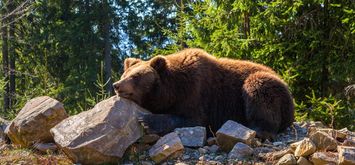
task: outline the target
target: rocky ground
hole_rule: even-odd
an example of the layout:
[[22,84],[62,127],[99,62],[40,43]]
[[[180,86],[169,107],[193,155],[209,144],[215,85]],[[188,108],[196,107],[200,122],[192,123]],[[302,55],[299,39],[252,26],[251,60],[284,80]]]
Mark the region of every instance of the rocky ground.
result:
[[[257,140],[252,143],[252,154],[240,160],[236,159],[228,159],[228,153],[221,150],[215,143],[214,139],[208,139],[209,144],[203,147],[185,147],[183,153],[176,157],[177,158],[170,159],[161,163],[163,165],[173,165],[208,164],[212,165],[229,164],[294,164],[292,163],[279,162],[282,158],[287,159],[292,162],[293,156],[286,157],[289,155],[295,155],[295,151],[291,146],[297,142],[307,139],[307,134],[311,130],[315,128],[319,129],[325,127],[319,122],[296,122],[292,128],[287,129],[287,131],[278,135],[276,141],[272,142],[267,141],[262,143]],[[72,164],[71,160],[66,155],[59,151],[45,153],[37,151],[36,149],[23,149],[17,148],[10,144],[5,144],[3,143],[0,148],[0,164]],[[152,165],[156,163],[150,158],[147,148],[150,146],[148,144],[146,148],[137,146],[130,147],[119,164],[124,164],[128,165],[131,164]],[[296,164],[312,164],[310,155],[304,160],[302,156],[301,161],[306,161],[306,163],[302,162]],[[328,164],[337,164],[338,160],[332,160],[336,162]],[[300,157],[294,157],[296,163],[296,159],[300,160]],[[354,133],[350,133],[352,138],[354,137]],[[335,159],[339,159],[337,155]],[[335,152],[328,152],[333,154]],[[354,158],[355,154],[351,157]]]
[[[294,127],[288,128],[286,132],[279,134],[275,142],[266,141],[262,143],[258,140],[254,141],[252,154],[241,160],[235,159],[228,159],[228,153],[221,150],[214,142],[210,142],[210,145],[207,144],[206,146],[197,148],[191,148],[185,147],[184,151],[179,157],[166,161],[161,164],[173,165],[177,164],[181,165],[188,164],[209,164],[213,165],[226,164],[272,164],[288,152],[284,152],[289,148],[290,144],[299,141],[303,139],[307,136],[307,129],[311,126],[320,125],[320,122],[311,122],[307,124],[305,121],[301,123],[294,123]],[[126,155],[125,160],[122,161],[123,164],[136,164],[137,161],[142,164],[149,165],[155,162],[150,159],[148,151],[141,152],[137,151],[136,155],[132,154]]]
[[129,101],[113,97],[99,103],[91,110],[69,117],[66,114],[62,104],[54,99],[47,97],[38,97],[28,102],[15,119],[10,122],[0,118],[0,164],[73,164],[73,162],[84,164],[94,164],[112,162],[120,164],[139,164],[146,165],[161,164],[165,165],[206,164],[216,165],[223,164],[275,164],[279,165],[296,164],[306,165],[311,164],[319,165],[326,164],[355,164],[355,134],[345,128],[340,130],[327,128],[320,122],[297,122],[283,133],[280,133],[274,141],[261,141],[255,137],[254,131],[234,121],[228,121],[215,133],[215,137],[206,138],[206,128],[200,127],[179,128],[162,137],[155,135],[144,135],[139,124],[135,118],[142,110],[136,105]]

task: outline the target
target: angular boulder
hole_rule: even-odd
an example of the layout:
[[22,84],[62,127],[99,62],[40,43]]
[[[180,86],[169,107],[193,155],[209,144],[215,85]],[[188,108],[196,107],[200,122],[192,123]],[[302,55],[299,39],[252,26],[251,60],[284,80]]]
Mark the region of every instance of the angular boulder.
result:
[[234,146],[237,142],[242,142],[246,144],[250,145],[253,139],[255,138],[256,132],[244,126],[243,125],[231,120],[229,120],[217,131],[216,135],[217,137],[217,141],[221,148],[226,151],[230,151]]
[[15,118],[7,127],[5,132],[13,143],[22,147],[30,147],[32,144],[41,142],[42,143],[53,142],[53,138],[49,130],[56,125],[64,119],[68,117],[67,113],[64,109],[63,104],[56,100],[47,96],[42,96],[29,100]]
[[354,165],[355,163],[355,147],[343,146],[338,146],[338,150],[337,148],[339,154],[338,157],[338,162],[339,160],[338,164],[341,165]]
[[236,159],[240,160],[245,159],[252,155],[253,153],[253,149],[247,145],[243,143],[239,142],[238,142],[229,153],[228,156],[229,159]]
[[314,133],[310,136],[311,141],[316,145],[317,149],[317,150],[326,151],[332,151],[337,149],[337,142],[334,138],[330,136],[326,133],[324,132],[318,131]]
[[311,135],[312,135],[318,131],[323,132],[336,139],[345,139],[347,138],[347,134],[345,129],[341,130],[337,130],[329,128],[311,128],[313,129],[309,129],[308,134]]
[[292,154],[287,154],[285,155],[279,159],[279,161],[275,164],[278,165],[296,165],[297,163],[297,161],[294,155]]
[[190,127],[180,128],[176,128],[174,132],[177,133],[180,138],[183,145],[187,147],[203,147],[205,143],[206,139],[206,128],[204,127],[199,126],[195,127]]
[[50,130],[56,143],[74,163],[89,164],[98,164],[114,162],[118,161],[123,155],[126,149],[143,135],[142,128],[138,122],[137,117],[148,112],[131,101],[121,98],[117,96],[113,96],[96,104],[94,108],[92,109],[67,118]]
[[331,165],[336,165],[338,161],[338,158],[336,154],[329,152],[317,152],[313,154],[310,159],[313,164],[316,165],[326,165],[324,164]]
[[149,149],[149,155],[154,162],[159,163],[169,158],[173,158],[179,156],[183,153],[184,148],[182,143],[178,135],[174,132],[173,132],[164,136],[158,140],[156,144],[153,145],[151,149]]
[[306,138],[301,141],[301,142],[297,147],[295,151],[295,156],[298,157],[302,156],[305,157],[312,154],[316,151],[316,145],[308,138]]
[[294,152],[290,149],[288,148],[283,150],[272,152],[267,153],[266,156],[269,158],[271,158],[271,160],[275,160],[279,159],[285,155],[287,154],[291,154]]
[[311,162],[307,159],[305,157],[301,157],[297,160],[297,164],[300,165],[312,165],[312,162]]

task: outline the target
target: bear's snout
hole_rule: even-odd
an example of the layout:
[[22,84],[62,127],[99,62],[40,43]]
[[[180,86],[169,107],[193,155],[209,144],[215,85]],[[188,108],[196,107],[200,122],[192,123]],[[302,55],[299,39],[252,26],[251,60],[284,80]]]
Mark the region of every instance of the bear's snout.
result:
[[120,81],[113,83],[113,87],[115,91],[120,92],[121,84],[122,84],[121,81]]
[[132,95],[133,90],[131,85],[127,82],[123,80],[120,80],[120,81],[113,83],[113,87],[117,95],[119,95],[121,97],[130,98]]

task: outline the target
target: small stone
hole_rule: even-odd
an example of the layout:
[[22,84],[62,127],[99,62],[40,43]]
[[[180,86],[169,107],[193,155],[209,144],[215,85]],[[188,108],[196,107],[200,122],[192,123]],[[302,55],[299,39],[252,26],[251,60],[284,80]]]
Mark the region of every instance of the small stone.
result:
[[217,139],[214,137],[209,137],[207,140],[207,144],[210,146],[216,144],[217,144]]
[[178,156],[182,153],[184,148],[180,139],[176,133],[174,132],[173,132],[164,136],[160,139],[152,147],[149,151],[149,155],[156,163],[160,163],[160,162],[165,160],[169,158],[174,158]]
[[188,164],[181,162],[177,163],[173,164],[175,165],[188,165]]
[[244,126],[243,125],[231,120],[229,120],[225,123],[224,123],[222,127],[218,130],[216,134],[217,136],[217,141],[221,148],[226,151],[230,151],[234,146],[237,142],[242,142],[246,144],[250,145],[253,139],[255,138],[256,132]]
[[154,165],[154,163],[150,161],[141,161],[141,163],[140,161],[141,165]]
[[57,147],[55,143],[37,143],[33,145],[34,148],[43,153],[54,152],[57,150]]
[[309,127],[313,127],[324,128],[325,127],[323,123],[320,121],[312,121],[309,123]]
[[284,156],[284,155],[293,153],[291,149],[284,149],[284,150],[268,153],[267,152],[267,157],[271,157],[272,160],[276,160],[279,159]]
[[252,141],[252,142],[251,146],[254,147],[258,147],[262,146],[262,143],[260,142],[261,141],[256,138],[255,137]]
[[319,131],[316,132],[310,136],[310,140],[316,145],[317,149],[317,150],[326,151],[331,151],[336,150],[337,146],[337,141],[326,133]]
[[146,155],[144,154],[140,155],[139,155],[138,159],[141,160],[145,160],[146,159]]
[[160,136],[156,134],[149,134],[145,135],[142,135],[144,136],[140,138],[139,141],[139,142],[149,144],[155,143],[156,141],[160,139]]
[[205,160],[205,156],[200,156],[199,159],[200,161],[204,161]]
[[343,146],[338,146],[338,154],[339,152],[338,157],[339,165],[346,165],[350,164],[355,165],[355,147]]
[[317,152],[313,154],[310,159],[313,164],[316,165],[323,165],[327,164],[329,165],[333,165],[337,164],[338,160],[338,158],[336,154],[329,152]]
[[190,127],[180,128],[176,128],[174,132],[176,132],[180,138],[183,145],[187,147],[203,147],[206,140],[206,128],[204,127],[198,126],[196,127]]
[[220,161],[225,159],[225,157],[221,155],[219,155],[215,157],[214,160],[219,160]]
[[351,146],[355,147],[355,140],[351,138],[349,138],[345,140],[344,141],[342,144],[344,146]]
[[297,163],[295,156],[292,154],[287,154],[282,157],[281,158],[276,164],[277,165],[296,165]]
[[316,151],[316,145],[308,138],[306,138],[301,141],[301,142],[297,147],[295,151],[295,155],[296,157],[303,156],[305,157],[312,154]]
[[222,163],[218,161],[212,160],[210,162],[209,160],[207,164],[210,165],[222,165]]
[[284,144],[283,142],[273,142],[272,144],[275,146],[280,146]]
[[312,165],[312,163],[304,157],[300,157],[297,161],[297,165]]
[[199,148],[198,150],[200,154],[205,154],[209,151],[207,149],[203,148]]
[[228,156],[229,159],[244,159],[252,155],[253,153],[253,149],[247,145],[243,143],[239,142],[238,142],[229,153]]
[[301,142],[302,144],[302,139],[301,141],[295,142],[291,144],[290,145],[290,149],[293,151],[297,150],[296,149],[300,144]]
[[[252,149],[254,149],[254,155],[259,158],[264,159],[269,159],[270,157],[270,155],[271,154],[267,155],[267,153],[270,153],[273,151],[273,149],[266,147],[257,147]],[[269,156],[268,158],[267,156],[268,156]]]
[[190,159],[190,156],[188,155],[183,155],[182,158],[182,160],[186,160]]
[[[193,151],[189,153],[189,155],[191,158],[192,159],[198,159],[200,155],[199,151],[197,150],[193,150]],[[187,149],[186,147],[185,149]]]
[[208,150],[212,153],[214,153],[219,152],[217,151],[221,148],[217,145],[213,145],[208,148]]

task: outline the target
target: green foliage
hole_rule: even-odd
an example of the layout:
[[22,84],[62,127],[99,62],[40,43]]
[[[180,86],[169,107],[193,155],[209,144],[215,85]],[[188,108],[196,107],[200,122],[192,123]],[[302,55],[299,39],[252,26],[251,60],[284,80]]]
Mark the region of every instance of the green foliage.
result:
[[[63,102],[69,113],[75,114],[90,108],[97,102],[110,96],[104,87],[111,86],[104,78],[103,66],[105,42],[111,43],[112,69],[112,80],[118,80],[122,69],[123,60],[127,57],[136,57],[146,59],[157,54],[169,54],[187,47],[196,47],[204,49],[215,56],[249,60],[265,64],[276,70],[289,86],[295,98],[297,115],[297,120],[320,120],[337,128],[354,125],[354,98],[344,97],[343,88],[354,83],[355,67],[355,3],[351,1],[296,0],[292,1],[276,0],[272,1],[220,0],[174,1],[176,2],[151,0],[141,1],[112,0],[70,1],[37,0],[31,1],[31,6],[25,14],[15,22],[15,39],[11,39],[10,46],[15,46],[16,64],[16,104],[6,115],[11,118],[24,104],[28,99],[42,95],[48,95]],[[109,22],[109,39],[105,35],[104,27]],[[0,93],[4,93],[1,85],[7,82],[0,81]],[[14,0],[16,6],[20,6],[22,1]],[[6,7],[1,6],[1,13],[6,12]],[[3,73],[0,80],[5,80]]]
[[334,96],[330,95],[327,97],[317,97],[313,91],[311,96],[306,95],[306,100],[296,104],[296,120],[299,121],[310,120],[317,121],[321,121],[325,124],[332,128],[336,128],[347,127],[351,130],[354,130],[355,115],[355,111],[351,108],[355,107],[350,107],[341,100],[336,99]]
[[[184,42],[190,47],[199,47],[216,56],[250,60],[265,64],[276,70],[289,85],[297,103],[297,112],[309,108],[313,110],[306,113],[298,113],[298,118],[319,120],[337,127],[344,127],[354,123],[352,107],[347,104],[342,90],[346,86],[354,83],[355,67],[355,47],[354,24],[355,15],[354,14],[355,4],[350,1],[311,1],[307,0],[285,1],[281,0],[271,1],[230,1],[208,0],[201,1],[186,2],[183,9],[178,10],[179,31],[175,33],[166,32],[174,41],[169,49],[161,50],[156,52],[172,52],[170,51],[183,48],[177,44]],[[308,98],[304,95],[309,93],[313,93]],[[332,116],[335,123],[331,124]]]

